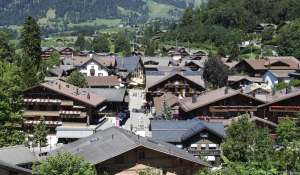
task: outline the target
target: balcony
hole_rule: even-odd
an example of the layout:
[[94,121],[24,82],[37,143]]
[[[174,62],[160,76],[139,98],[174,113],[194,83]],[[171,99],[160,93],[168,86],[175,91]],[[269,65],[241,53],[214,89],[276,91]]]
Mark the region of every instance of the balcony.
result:
[[46,104],[60,104],[62,101],[58,99],[49,99],[33,98],[24,98],[24,103],[29,103],[33,104],[31,103]]
[[215,150],[188,150],[188,152],[196,156],[220,156],[221,152],[221,150],[217,150],[219,149]]
[[300,112],[300,106],[270,106],[269,109],[269,111],[274,112]]
[[257,107],[251,106],[210,106],[209,108],[210,112],[253,112],[257,111]]
[[[62,122],[60,121],[45,121],[45,124],[49,126],[61,126],[62,124]],[[23,123],[26,125],[36,125],[40,123],[40,121],[34,120],[27,120]]]
[[23,116],[26,117],[42,117],[40,116],[47,117],[59,117],[60,115],[58,111],[24,111]]

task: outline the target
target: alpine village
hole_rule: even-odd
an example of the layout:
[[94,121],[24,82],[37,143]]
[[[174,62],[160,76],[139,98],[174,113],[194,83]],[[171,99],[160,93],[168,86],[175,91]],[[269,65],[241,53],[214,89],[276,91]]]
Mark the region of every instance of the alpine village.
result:
[[203,175],[300,175],[300,0],[63,0],[0,0],[0,175]]

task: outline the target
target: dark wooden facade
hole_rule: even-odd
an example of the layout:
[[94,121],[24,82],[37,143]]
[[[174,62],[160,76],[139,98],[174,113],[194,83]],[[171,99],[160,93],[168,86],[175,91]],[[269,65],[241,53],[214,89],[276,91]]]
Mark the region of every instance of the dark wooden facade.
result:
[[96,124],[101,116],[98,114],[98,110],[101,106],[97,107],[93,107],[81,102],[68,97],[68,96],[51,90],[40,86],[39,86],[26,90],[23,94],[24,98],[25,108],[23,116],[25,120],[24,124],[26,128],[30,129],[40,121],[42,117],[44,118],[46,125],[50,128],[54,129],[58,126],[62,126],[63,122],[77,123]]
[[[300,124],[299,116],[300,108],[300,94],[298,95],[293,95],[293,96],[274,101],[265,105],[262,105],[258,107],[258,111],[256,113],[257,116],[262,118],[266,118],[271,121],[277,123],[279,122],[281,118],[288,117],[292,118],[293,119],[298,123]],[[288,93],[287,96],[289,95]]]
[[147,95],[148,99],[151,99],[156,96],[160,96],[166,93],[170,93],[175,95],[177,96],[186,97],[190,97],[201,92],[205,90],[206,89],[202,86],[178,74],[175,75],[170,77],[148,88]]
[[217,101],[208,104],[195,109],[191,111],[186,112],[182,110],[180,112],[180,116],[184,118],[204,117],[213,118],[227,119],[238,116],[239,115],[244,113],[248,113],[257,111],[257,106],[262,104],[264,103],[260,101],[242,94],[236,94],[236,95]]

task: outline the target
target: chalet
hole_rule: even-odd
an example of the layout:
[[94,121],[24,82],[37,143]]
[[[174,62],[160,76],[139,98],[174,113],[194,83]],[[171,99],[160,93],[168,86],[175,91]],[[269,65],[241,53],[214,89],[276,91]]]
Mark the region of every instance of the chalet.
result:
[[175,146],[155,139],[134,135],[132,132],[119,128],[112,127],[103,131],[100,131],[90,136],[66,145],[50,153],[50,155],[54,155],[58,153],[69,152],[69,153],[78,155],[82,157],[87,161],[94,165],[98,174],[108,173],[109,174],[132,174],[136,175],[147,169],[151,168],[161,174],[168,174],[172,173],[174,174],[191,175],[202,169],[211,166],[207,163],[197,158],[183,150],[178,148]]
[[202,76],[187,76],[180,72],[171,72],[171,73],[163,75],[164,76],[147,76],[146,79],[146,87],[148,99],[152,99],[155,96],[160,96],[164,94],[165,93],[170,92],[178,97],[188,97],[198,93],[204,90],[205,90],[204,82],[203,81],[201,77]]
[[76,56],[71,58],[71,64],[73,64],[80,72],[89,77],[90,76],[108,76],[112,74],[113,72],[114,67],[116,66],[116,62],[114,57],[106,56],[100,56],[92,54],[88,55],[90,56],[84,57]]
[[56,48],[52,47],[47,48],[49,47],[42,47],[41,51],[42,49],[41,57],[44,59],[48,59],[51,55],[52,54],[55,52],[59,53],[59,52]]
[[288,117],[295,119],[299,122],[298,116],[300,109],[300,91],[299,89],[295,89],[291,88],[293,89],[289,89],[278,91],[274,93],[268,97],[268,102],[265,104],[259,105],[256,114],[259,117],[267,119],[273,122],[278,123],[281,118]]
[[127,57],[121,58],[117,57],[116,60],[116,74],[121,77],[124,82],[128,82],[129,85],[136,86],[144,86],[145,82],[145,72],[143,62],[140,56],[133,56],[131,57]]
[[70,56],[74,55],[75,51],[74,48],[70,47],[60,47],[55,49],[60,53],[61,56]]
[[53,130],[58,126],[66,124],[79,124],[83,125],[97,124],[97,121],[102,117],[98,114],[100,109],[102,108],[106,99],[96,94],[91,93],[83,90],[77,87],[67,83],[59,80],[54,80],[56,81],[52,81],[41,83],[24,91],[23,93],[25,106],[25,110],[23,114],[25,127],[26,128],[30,129],[36,124],[40,122],[41,118],[44,118],[46,125]]
[[246,59],[241,61],[236,65],[233,68],[239,72],[245,73],[250,76],[255,77],[261,77],[269,70],[295,70],[298,68],[298,64],[300,63],[295,57],[267,57],[263,59]]
[[188,97],[180,101],[180,117],[185,118],[192,118],[196,117],[204,119],[222,121],[226,120],[244,113],[254,112],[257,111],[257,106],[264,104],[264,102],[251,96],[242,93],[242,92],[228,88],[229,87],[224,87],[215,90],[205,91],[200,94],[201,95],[196,96]]
[[234,75],[232,76],[228,76],[228,86],[231,88],[235,89],[239,89],[243,87],[245,87],[251,84],[256,83],[263,83],[263,79],[259,77],[251,77],[243,75]]
[[67,47],[43,47],[42,50],[41,57],[44,59],[48,59],[51,55],[52,54],[55,52],[59,53],[61,57],[68,56],[73,56],[75,52],[74,49],[75,48]]
[[192,120],[152,120],[150,126],[153,138],[176,145],[176,146],[185,150],[197,157],[206,159],[208,161],[213,165],[219,165],[221,160],[220,159],[221,150],[220,152],[220,146],[225,136],[224,125],[221,123],[213,123],[201,121],[198,119],[194,119]]
[[277,84],[282,82],[285,83],[289,83],[291,79],[293,78],[289,75],[295,72],[295,70],[269,70],[264,74],[263,79],[263,80],[269,87],[273,87]]

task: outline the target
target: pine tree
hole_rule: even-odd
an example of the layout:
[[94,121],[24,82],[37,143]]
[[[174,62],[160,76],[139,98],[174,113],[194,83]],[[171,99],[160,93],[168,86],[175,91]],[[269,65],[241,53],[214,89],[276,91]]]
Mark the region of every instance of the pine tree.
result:
[[33,17],[29,16],[25,21],[22,30],[21,35],[21,39],[20,43],[21,47],[23,50],[24,54],[30,57],[33,64],[36,68],[38,70],[41,63],[41,37],[40,30],[39,26]]
[[21,57],[19,60],[19,64],[21,68],[22,74],[22,78],[26,87],[30,87],[35,85],[36,84],[44,78],[44,72],[43,65],[41,59],[41,44],[40,29],[38,25],[35,20],[31,17],[28,17],[25,21],[22,29],[21,36],[20,44],[23,52]]

